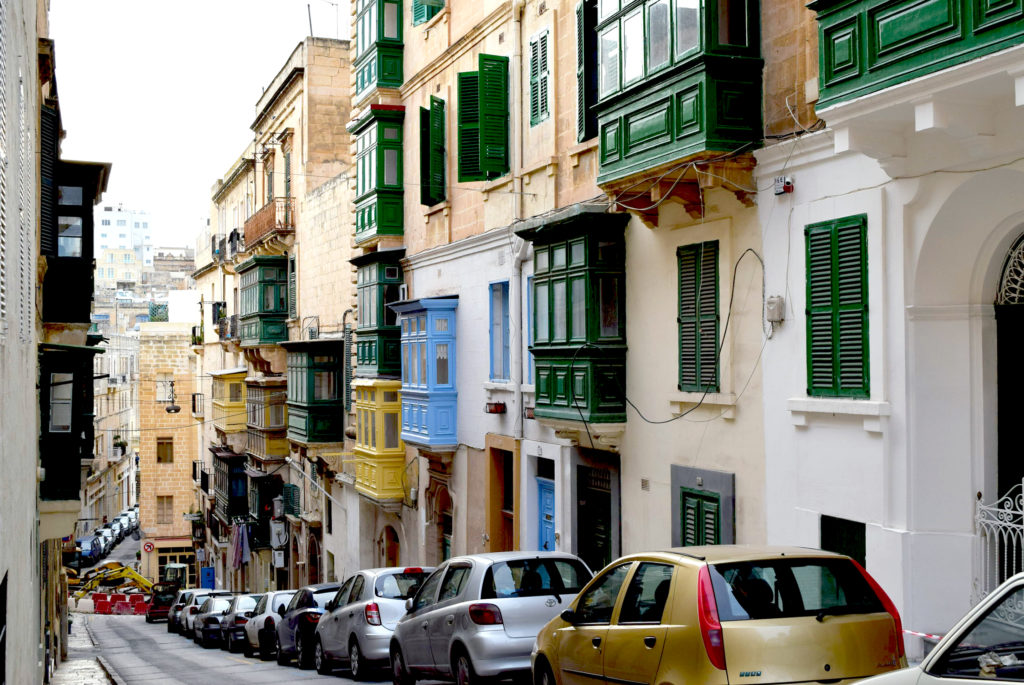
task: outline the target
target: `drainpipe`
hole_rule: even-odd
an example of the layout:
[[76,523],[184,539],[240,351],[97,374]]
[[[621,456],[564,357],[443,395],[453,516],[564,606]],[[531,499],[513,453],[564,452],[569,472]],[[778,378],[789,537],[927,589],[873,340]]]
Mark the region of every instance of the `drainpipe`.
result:
[[[512,145],[513,197],[514,210],[513,225],[523,219],[523,182],[522,173],[524,150],[524,129],[522,112],[523,102],[522,78],[523,70],[523,57],[522,44],[523,40],[522,19],[526,4],[525,0],[513,0],[514,48],[512,71]],[[517,413],[513,428],[513,436],[517,441],[523,437],[524,412],[522,386],[523,376],[522,324],[523,287],[522,267],[527,251],[527,242],[520,240],[517,248],[515,239],[510,237],[510,245],[513,252],[513,271],[510,287],[510,331],[516,334],[516,340],[510,342],[511,377],[514,395],[513,404]]]

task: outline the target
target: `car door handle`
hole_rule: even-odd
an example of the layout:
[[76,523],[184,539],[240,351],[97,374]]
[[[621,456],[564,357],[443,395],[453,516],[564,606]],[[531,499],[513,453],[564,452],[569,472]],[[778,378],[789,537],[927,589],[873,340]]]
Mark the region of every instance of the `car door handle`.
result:
[[592,644],[594,648],[599,649],[602,641],[602,637],[593,637],[592,640]]
[[446,623],[450,625],[454,623],[454,619],[455,619],[454,615],[449,615],[445,617]]
[[427,630],[428,628],[428,622],[424,622],[420,625],[423,630]]
[[656,643],[656,637],[652,636],[646,636],[643,641],[646,647],[650,649],[654,647]]
[[350,612],[348,615],[350,618],[354,616],[354,612]]

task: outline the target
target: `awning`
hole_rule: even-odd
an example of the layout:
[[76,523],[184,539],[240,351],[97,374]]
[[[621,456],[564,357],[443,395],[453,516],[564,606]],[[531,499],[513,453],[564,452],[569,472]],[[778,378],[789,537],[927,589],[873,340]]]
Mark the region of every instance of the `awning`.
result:
[[267,472],[255,470],[248,467],[245,467],[244,471],[247,476],[252,479],[256,479],[263,478],[270,476],[271,474]]
[[243,374],[247,372],[247,367],[244,366],[235,368],[219,370],[215,371],[210,371],[208,375],[215,377],[232,375]]
[[238,454],[234,452],[229,448],[222,446],[210,446],[209,451],[216,457],[223,460],[230,460],[244,458],[245,454]]

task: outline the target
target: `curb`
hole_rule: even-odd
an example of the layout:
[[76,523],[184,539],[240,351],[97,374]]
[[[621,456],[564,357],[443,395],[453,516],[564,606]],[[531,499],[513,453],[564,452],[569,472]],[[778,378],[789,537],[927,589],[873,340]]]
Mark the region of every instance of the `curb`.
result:
[[127,683],[117,672],[104,656],[97,656],[96,659],[102,669],[111,681],[116,685],[127,685]]

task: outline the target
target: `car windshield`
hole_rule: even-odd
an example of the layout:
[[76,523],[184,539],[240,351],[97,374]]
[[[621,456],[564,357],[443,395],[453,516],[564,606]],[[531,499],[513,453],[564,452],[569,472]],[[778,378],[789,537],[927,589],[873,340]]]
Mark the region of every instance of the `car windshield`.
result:
[[313,597],[317,607],[324,609],[337,592],[337,587],[334,588],[318,591],[314,593]]
[[930,675],[948,678],[981,678],[995,680],[1023,680],[1022,666],[1024,659],[1024,588],[1017,588],[1002,597],[983,614],[962,637],[949,644],[941,655],[928,671]]
[[375,595],[382,598],[393,599],[406,599],[413,596],[423,582],[428,576],[430,572],[419,571],[417,572],[402,572],[384,575],[377,578],[375,585]]
[[572,559],[533,558],[494,563],[484,576],[481,598],[500,598],[562,594],[576,594],[592,576],[580,561]]
[[884,612],[884,607],[859,570],[847,559],[810,559],[788,558],[710,565],[711,575],[720,621],[737,621],[772,618]]

